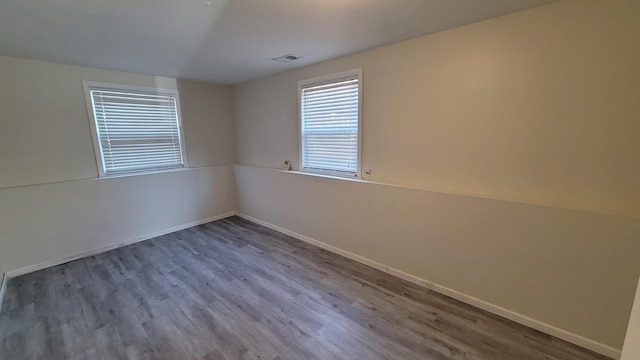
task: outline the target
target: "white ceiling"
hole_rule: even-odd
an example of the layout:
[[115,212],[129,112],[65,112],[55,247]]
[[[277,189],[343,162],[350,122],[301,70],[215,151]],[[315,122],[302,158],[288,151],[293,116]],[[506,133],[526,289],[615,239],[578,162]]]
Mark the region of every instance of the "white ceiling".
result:
[[[44,1],[0,0],[0,54],[130,72],[224,83],[235,83],[418,36],[549,3],[556,0],[48,0]],[[271,59],[289,53],[305,57],[287,64],[276,62]]]

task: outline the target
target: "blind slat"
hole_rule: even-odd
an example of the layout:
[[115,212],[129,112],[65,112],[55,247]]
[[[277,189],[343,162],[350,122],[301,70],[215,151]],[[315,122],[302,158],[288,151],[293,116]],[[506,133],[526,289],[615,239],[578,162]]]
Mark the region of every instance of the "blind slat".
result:
[[353,175],[357,173],[358,161],[359,93],[359,78],[355,77],[317,85],[308,86],[301,89],[301,119],[302,167],[306,169],[322,170],[342,172]]
[[135,91],[95,89],[91,89],[90,94],[92,101],[97,132],[101,148],[105,174],[110,175],[119,173],[182,167],[184,163],[182,152],[176,100],[175,95],[165,94],[155,94]]

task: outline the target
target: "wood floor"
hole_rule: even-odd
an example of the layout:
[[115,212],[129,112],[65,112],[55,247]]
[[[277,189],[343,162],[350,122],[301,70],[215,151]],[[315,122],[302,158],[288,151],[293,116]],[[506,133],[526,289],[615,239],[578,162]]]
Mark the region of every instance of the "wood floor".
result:
[[0,318],[0,359],[244,359],[404,359],[607,359],[599,355],[438,294],[242,219],[233,217],[142,242],[10,280]]

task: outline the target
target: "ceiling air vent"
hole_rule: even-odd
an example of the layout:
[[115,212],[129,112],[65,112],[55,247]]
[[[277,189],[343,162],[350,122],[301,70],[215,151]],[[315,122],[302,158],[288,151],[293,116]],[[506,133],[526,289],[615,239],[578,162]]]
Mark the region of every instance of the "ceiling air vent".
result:
[[289,62],[303,58],[302,56],[298,56],[290,54],[288,54],[275,58],[271,59],[273,60],[284,63],[289,63]]

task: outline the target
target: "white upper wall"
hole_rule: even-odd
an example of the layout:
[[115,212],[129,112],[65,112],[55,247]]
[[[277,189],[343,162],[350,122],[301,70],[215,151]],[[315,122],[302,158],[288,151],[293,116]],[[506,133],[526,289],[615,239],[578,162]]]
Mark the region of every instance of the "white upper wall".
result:
[[298,166],[298,130],[296,81],[359,67],[363,68],[363,129],[362,168],[374,170],[370,180],[496,198],[574,208],[640,217],[640,141],[636,140],[640,129],[640,74],[639,70],[640,2],[633,0],[568,0],[344,57],[234,86],[233,93],[238,163],[277,168],[286,159]]
[[[0,109],[4,110],[0,124],[0,248],[0,257],[5,271],[16,274],[50,265],[69,257],[95,251],[221,216],[235,211],[235,187],[230,164],[234,163],[234,140],[229,87],[217,85],[13,58],[0,56]],[[143,175],[97,178],[98,174],[82,80],[173,89],[179,89],[187,155],[190,169]]]
[[231,107],[231,93],[229,87],[206,83],[183,80],[178,80],[177,85],[180,95],[181,109],[185,131],[185,140],[187,148],[189,167],[202,167],[225,164],[231,164],[235,162],[235,144],[233,122]]
[[203,83],[119,72],[0,56],[0,107],[3,111],[3,119],[0,123],[0,154],[0,188],[32,184],[94,178],[98,176],[88,114],[85,101],[82,80],[174,89],[179,89],[188,159],[190,167],[200,167],[234,163],[233,128],[230,105],[229,87]]

